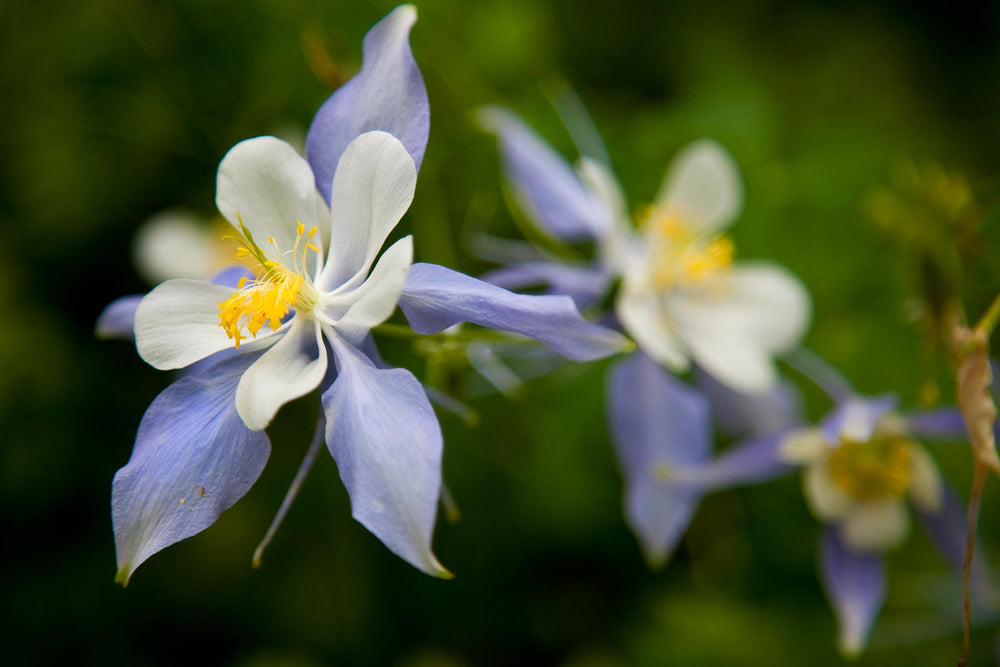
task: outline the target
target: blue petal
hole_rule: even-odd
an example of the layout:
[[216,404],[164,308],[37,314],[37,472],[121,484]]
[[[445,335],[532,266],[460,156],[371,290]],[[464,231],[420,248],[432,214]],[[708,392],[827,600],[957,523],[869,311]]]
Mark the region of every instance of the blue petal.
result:
[[[939,513],[929,512],[915,504],[914,508],[925,530],[948,564],[957,572],[962,571],[967,543],[967,531],[966,508],[955,490],[946,484],[944,491],[944,504]],[[993,584],[993,572],[983,553],[983,548],[977,548],[974,554],[970,577],[970,588],[974,598],[983,601],[992,607],[991,601],[996,599],[996,594]]]
[[571,241],[596,238],[612,227],[611,214],[599,200],[586,190],[568,163],[540,138],[513,113],[499,108],[491,108],[481,111],[481,121],[485,128],[498,135],[505,173],[522,207],[547,232],[564,240]]
[[409,33],[417,17],[413,5],[403,5],[394,10],[368,31],[363,43],[363,58],[361,71],[327,99],[317,112],[307,134],[306,147],[307,158],[314,172],[317,187],[329,203],[333,176],[341,155],[349,143],[362,133],[373,130],[384,130],[395,136],[405,147],[419,170],[429,134],[430,112],[425,85],[409,45]]
[[943,496],[944,502],[940,512],[936,513],[929,512],[914,504],[914,508],[928,534],[950,566],[961,571],[966,547],[967,533],[966,510],[961,500],[953,489],[946,485]]
[[868,637],[885,599],[886,589],[884,566],[881,556],[869,553],[861,554],[852,552],[841,543],[834,527],[828,527],[823,535],[820,557],[821,576],[824,587],[833,607],[839,623],[839,646],[841,651],[849,656],[859,655],[867,645]]
[[214,284],[237,289],[241,279],[245,278],[249,281],[254,279],[254,273],[245,266],[234,265],[223,269],[210,278],[209,282]]
[[134,340],[134,325],[135,311],[145,294],[122,296],[108,304],[99,316],[95,326],[95,335],[101,339]]
[[321,397],[327,420],[326,440],[350,496],[353,516],[385,544],[391,551],[426,573],[441,577],[451,577],[432,554],[431,543],[441,486],[442,435],[435,415],[421,385],[412,374],[403,369],[379,369],[360,351],[335,336],[330,336],[338,371],[337,379]]
[[259,476],[269,456],[270,446],[266,434],[247,429],[235,410],[234,394],[242,373],[260,354],[252,353],[222,361],[198,376],[187,376],[173,383],[157,397],[146,411],[139,428],[133,453],[128,463],[115,474],[112,493],[112,513],[118,564],[117,581],[126,584],[137,567],[153,554],[206,528],[246,493]]
[[399,304],[412,328],[420,334],[434,334],[461,322],[469,322],[486,327],[514,332],[540,341],[564,356],[576,360],[590,360],[605,357],[633,347],[628,340],[616,332],[584,320],[569,297],[520,295],[435,264],[417,263],[411,267]]
[[949,441],[962,440],[967,437],[966,423],[960,411],[956,408],[942,408],[934,410],[919,412],[904,413],[907,432],[924,440],[933,441]]
[[529,263],[515,264],[493,270],[481,276],[482,280],[511,291],[520,291],[526,288],[542,285],[547,286],[546,293],[550,294],[571,296],[578,308],[582,309],[594,304],[606,291],[610,282],[610,275],[595,266],[578,266],[548,262],[531,262]]
[[624,511],[627,523],[638,538],[645,557],[654,566],[662,565],[670,556],[691,519],[702,493],[698,486],[668,481],[671,466],[691,467],[699,465],[709,457],[711,445],[710,416],[707,402],[701,394],[672,377],[641,352],[636,352],[617,364],[610,373],[608,387],[609,420],[616,452],[625,477]]
[[762,482],[795,470],[795,467],[787,465],[780,455],[782,444],[787,434],[787,430],[758,437],[739,444],[729,449],[708,464],[692,471],[690,477],[706,491]]
[[785,381],[760,394],[747,394],[739,392],[720,382],[698,366],[695,375],[696,384],[710,402],[716,422],[724,433],[732,437],[752,437],[765,435],[801,423],[803,413],[800,394],[792,383]]
[[879,419],[896,407],[899,399],[894,395],[888,394],[869,399],[862,398],[858,396],[852,396],[840,402],[834,410],[820,425],[827,442],[835,442],[840,439],[842,432],[846,429],[852,432],[851,437],[856,440],[867,440]]

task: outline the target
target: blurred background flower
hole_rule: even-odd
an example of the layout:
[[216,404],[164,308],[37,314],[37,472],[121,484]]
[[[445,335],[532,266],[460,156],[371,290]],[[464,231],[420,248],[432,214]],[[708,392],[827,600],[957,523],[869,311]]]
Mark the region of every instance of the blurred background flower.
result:
[[[618,511],[622,485],[607,441],[602,384],[608,363],[570,367],[523,385],[518,403],[496,395],[474,399],[479,428],[443,413],[445,479],[463,514],[460,523],[440,526],[433,546],[457,577],[447,584],[424,577],[391,555],[349,517],[348,501],[332,461],[319,462],[259,571],[248,561],[308,443],[312,404],[290,403],[269,431],[276,449],[257,486],[215,528],[162,554],[126,592],[115,586],[108,487],[113,473],[127,460],[142,412],[164,382],[125,344],[94,342],[93,321],[112,298],[148,289],[128,259],[140,222],[171,206],[212,214],[215,170],[224,151],[241,139],[305,124],[332,88],[358,70],[361,38],[395,4],[261,0],[241,7],[191,0],[152,2],[35,3],[13,0],[0,27],[0,146],[1,285],[8,311],[20,317],[0,330],[0,505],[7,532],[2,580],[7,608],[5,663],[42,664],[427,665],[838,664],[835,623],[819,586],[813,551],[820,532],[793,477],[706,497],[666,571],[649,573]],[[412,208],[400,229],[421,239],[416,258],[476,274],[488,268],[464,251],[465,230],[477,227],[515,236],[515,226],[500,200],[495,147],[472,123],[473,110],[493,103],[516,109],[565,155],[572,147],[538,90],[570,81],[595,119],[632,202],[655,192],[667,160],[692,139],[711,135],[729,149],[745,177],[745,211],[731,233],[742,257],[767,257],[799,275],[814,297],[814,322],[806,343],[848,375],[861,394],[897,390],[903,406],[947,400],[953,390],[927,352],[926,338],[913,323],[917,254],[873,214],[871,194],[888,189],[927,209],[898,184],[893,165],[935,163],[967,182],[973,206],[930,210],[975,211],[978,252],[963,255],[964,279],[949,289],[971,313],[981,313],[1000,283],[997,216],[1000,83],[1000,20],[994,3],[738,2],[725,8],[653,2],[487,0],[477,3],[422,1],[412,43],[432,100],[432,129]],[[859,665],[947,664],[957,658],[959,591],[927,539],[915,530],[906,548],[887,555],[887,601]],[[957,489],[969,486],[968,447],[932,442],[926,447]],[[987,553],[1000,547],[995,505],[987,488],[981,525]],[[974,664],[992,664],[996,626],[985,625],[973,635]],[[389,362],[414,367],[411,344],[402,340],[380,349]],[[826,405],[805,385],[805,410],[818,420]],[[463,379],[446,380],[461,396]]]

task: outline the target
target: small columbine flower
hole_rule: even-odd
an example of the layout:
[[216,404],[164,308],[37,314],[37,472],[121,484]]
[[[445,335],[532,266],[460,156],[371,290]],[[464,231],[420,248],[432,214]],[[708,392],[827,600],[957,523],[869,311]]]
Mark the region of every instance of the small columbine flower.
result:
[[744,195],[737,165],[716,141],[699,140],[682,149],[673,162],[654,201],[639,214],[637,227],[627,215],[623,192],[607,165],[584,156],[576,172],[512,113],[491,108],[482,114],[483,124],[499,136],[506,175],[519,202],[545,232],[565,241],[594,240],[598,250],[595,262],[588,266],[545,259],[518,261],[489,277],[509,289],[540,283],[574,296],[581,305],[593,304],[617,277],[623,282],[614,302],[614,312],[624,329],[650,357],[677,373],[688,369],[691,360],[732,389],[746,393],[762,393],[774,387],[777,379],[772,357],[796,346],[804,333],[810,316],[810,300],[801,282],[784,268],[762,261],[736,262],[736,247],[725,231],[740,211]]
[[322,406],[312,445],[272,528],[280,521],[298,485],[325,441],[350,496],[353,516],[399,556],[430,575],[450,576],[433,555],[431,542],[441,490],[442,435],[423,385],[407,370],[388,367],[379,356],[371,334],[399,306],[416,334],[435,334],[464,321],[538,339],[569,359],[587,360],[616,353],[629,345],[621,335],[583,320],[569,297],[519,295],[434,264],[412,264],[412,237],[403,237],[381,253],[382,246],[410,205],[429,130],[429,109],[423,81],[409,48],[408,35],[417,15],[411,6],[400,6],[372,28],[365,39],[362,71],[324,102],[308,132],[306,158],[281,139],[260,136],[237,144],[219,164],[216,206],[233,228],[238,246],[235,259],[253,265],[223,272],[211,280],[168,279],[140,300],[119,300],[100,320],[115,332],[133,321],[137,350],[146,361],[160,369],[184,369],[184,375],[156,397],[142,419],[130,461],[114,475],[112,509],[120,582],[126,583],[140,563],[162,549],[205,529],[249,490],[264,468],[271,446],[264,430],[283,404],[318,389]]
[[935,543],[952,566],[960,570],[965,538],[963,509],[953,492],[947,489],[932,458],[915,439],[962,439],[965,434],[960,412],[950,409],[906,415],[895,412],[895,397],[864,399],[853,395],[842,398],[833,413],[817,428],[792,430],[779,441],[773,455],[785,464],[802,467],[804,497],[812,513],[827,526],[819,551],[822,582],[840,623],[839,647],[845,654],[856,655],[863,650],[887,593],[882,554],[902,543],[910,529],[910,503]]
[[890,411],[892,402],[848,399],[822,428],[800,430],[789,435],[782,445],[781,456],[788,463],[803,466],[803,488],[807,504],[818,519],[836,526],[838,536],[846,547],[857,552],[883,552],[897,546],[907,535],[910,522],[906,501],[911,501],[921,512],[937,515],[943,507],[943,487],[940,474],[930,455],[906,432],[904,420]]

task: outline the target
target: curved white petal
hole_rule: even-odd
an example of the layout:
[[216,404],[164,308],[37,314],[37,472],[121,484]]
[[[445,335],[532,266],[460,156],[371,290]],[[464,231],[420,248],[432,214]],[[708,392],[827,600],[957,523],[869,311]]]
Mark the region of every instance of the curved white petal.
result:
[[308,393],[319,385],[327,369],[327,354],[318,323],[304,317],[294,317],[287,331],[280,340],[245,372],[237,388],[235,400],[237,410],[247,427],[253,430],[261,430],[267,427],[282,405]]
[[149,364],[161,370],[181,368],[221,350],[231,347],[233,343],[221,327],[218,318],[219,304],[232,296],[234,289],[199,280],[177,279],[164,282],[143,298],[135,312],[135,333],[137,349],[141,357]]
[[870,399],[852,396],[841,401],[834,411],[824,421],[822,426],[825,436],[829,441],[846,440],[865,442],[871,439],[880,425],[885,422],[898,402],[897,396],[888,394]]
[[808,505],[813,514],[822,521],[838,521],[848,515],[856,505],[856,501],[849,497],[835,482],[831,477],[825,461],[811,466],[805,470],[803,478],[803,492]]
[[627,282],[623,287],[615,304],[615,314],[627,332],[647,355],[676,372],[683,372],[688,368],[689,362],[683,344],[672,329],[655,293],[639,289],[632,289]]
[[580,162],[577,169],[578,177],[585,187],[608,211],[610,226],[600,229],[597,239],[602,263],[611,270],[621,271],[625,260],[626,249],[635,233],[627,208],[627,200],[619,182],[608,167],[592,159],[584,157]]
[[702,139],[686,146],[674,159],[655,201],[655,206],[664,207],[680,216],[685,223],[698,230],[717,230],[728,226],[740,211],[743,200],[743,188],[738,166],[726,150],[718,143],[709,139]]
[[798,279],[782,267],[764,263],[753,263],[736,267],[719,288],[719,293],[687,290],[674,292],[664,297],[664,307],[679,337],[690,349],[695,360],[717,379],[740,391],[758,393],[771,387],[777,377],[771,356],[793,346],[802,338],[809,320],[811,308],[808,294]]
[[922,447],[914,447],[912,451],[911,478],[910,495],[915,505],[923,512],[937,514],[944,508],[944,493],[943,482],[939,471],[935,463],[928,453]]
[[827,453],[829,447],[821,430],[814,428],[795,430],[789,433],[783,438],[779,448],[779,456],[783,462],[795,465],[808,465],[816,462]]
[[166,210],[153,216],[143,223],[134,240],[132,250],[134,264],[145,280],[154,285],[169,279],[179,278],[206,279],[217,269],[218,262],[211,244],[208,226],[194,215],[178,210]]
[[[282,253],[292,250],[297,236],[297,223],[301,222],[307,230],[314,226],[321,228],[328,224],[328,211],[325,203],[316,188],[312,170],[308,163],[290,144],[271,136],[263,136],[239,142],[225,155],[220,164],[217,177],[216,205],[223,216],[238,230],[240,219],[254,237],[254,241],[266,252],[270,250],[267,238],[273,237]],[[318,235],[311,239],[312,243],[318,245],[320,241]]]
[[847,515],[840,525],[840,537],[849,548],[862,552],[878,552],[885,551],[899,544],[907,535],[911,523],[905,504],[899,499],[887,499],[879,501],[860,503]]
[[380,131],[363,133],[349,144],[341,157],[334,175],[331,193],[331,248],[328,261],[318,282],[321,291],[331,291],[349,281],[361,282],[367,274],[387,237],[409,207],[413,197],[416,181],[416,167],[406,148],[393,135]]
[[333,296],[328,305],[328,309],[343,314],[336,316],[338,320],[335,329],[354,343],[358,345],[371,328],[380,324],[390,317],[398,302],[412,263],[413,253],[412,236],[407,236],[393,244],[381,257],[366,281],[355,290]]

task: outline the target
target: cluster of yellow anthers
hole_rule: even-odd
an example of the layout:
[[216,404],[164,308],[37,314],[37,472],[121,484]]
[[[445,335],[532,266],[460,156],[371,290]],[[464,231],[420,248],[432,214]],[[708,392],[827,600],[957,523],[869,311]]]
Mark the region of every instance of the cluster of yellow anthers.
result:
[[689,287],[703,283],[708,279],[727,272],[731,267],[735,253],[735,246],[726,235],[715,233],[698,233],[685,223],[676,212],[652,210],[646,212],[640,220],[641,225],[647,226],[651,233],[647,235],[648,242],[652,243],[656,261],[653,278],[658,288]]
[[238,349],[244,339],[243,328],[254,338],[266,322],[274,330],[278,329],[291,308],[298,310],[308,310],[315,306],[316,294],[307,270],[306,254],[310,250],[320,253],[321,249],[309,241],[318,231],[315,226],[307,231],[301,222],[297,222],[297,237],[293,248],[285,253],[291,255],[292,263],[291,268],[281,261],[282,254],[274,238],[270,237],[268,241],[277,251],[276,259],[261,250],[240,218],[241,237],[233,237],[241,244],[236,253],[237,259],[253,258],[257,263],[253,268],[257,277],[251,281],[244,277],[239,281],[236,292],[227,300],[219,303],[219,324]]
[[828,465],[830,477],[849,496],[857,500],[875,500],[901,497],[910,488],[913,453],[913,443],[897,435],[877,435],[869,441],[859,442],[843,439],[840,445],[829,454]]

